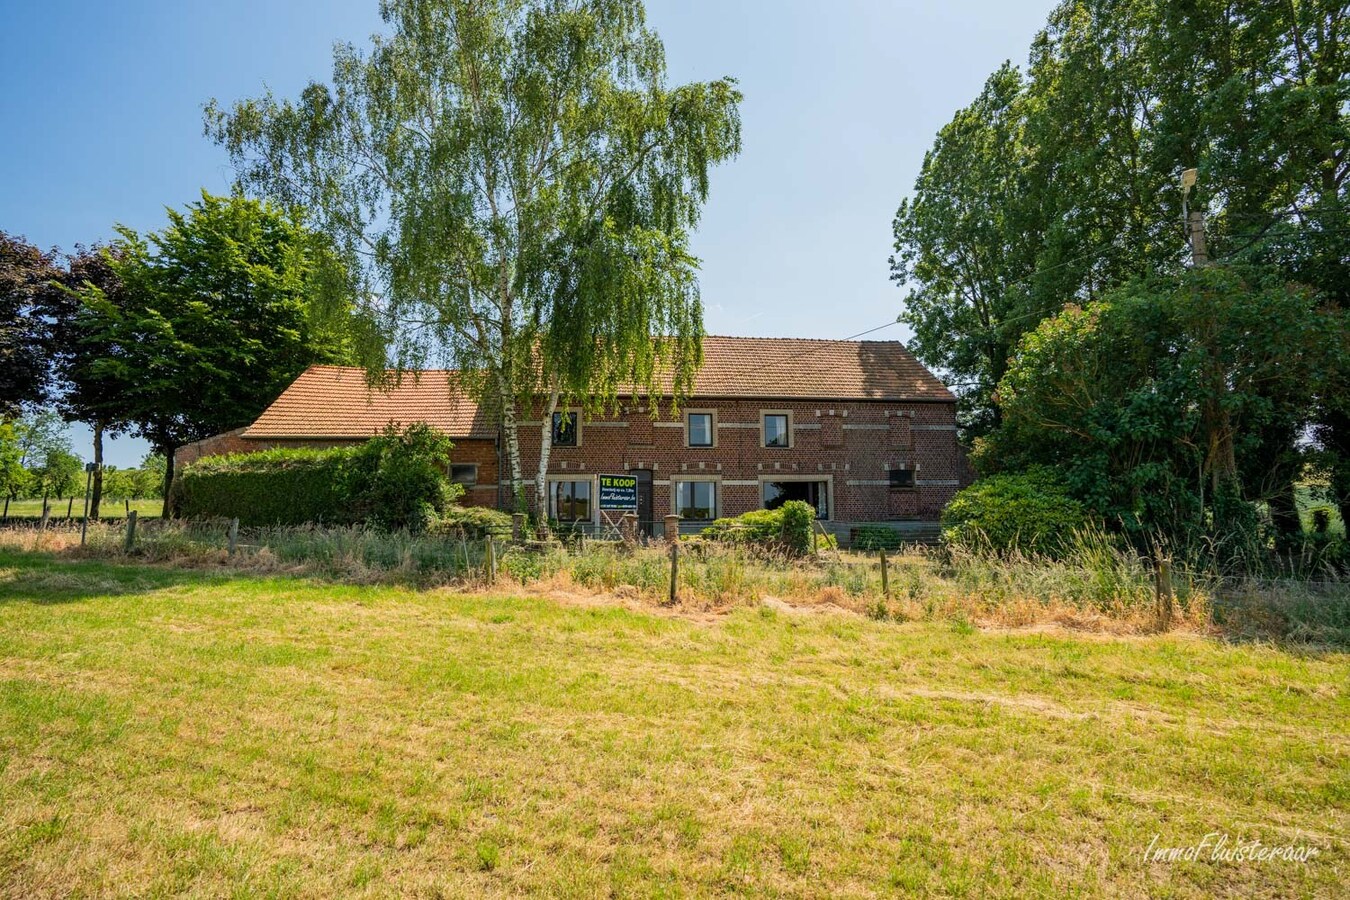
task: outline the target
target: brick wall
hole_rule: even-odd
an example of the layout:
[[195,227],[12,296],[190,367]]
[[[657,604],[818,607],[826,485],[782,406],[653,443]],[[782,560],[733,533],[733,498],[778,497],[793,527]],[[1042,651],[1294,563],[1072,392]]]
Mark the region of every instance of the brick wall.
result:
[[[693,400],[682,411],[711,411],[716,417],[714,448],[687,448],[683,415],[673,416],[666,408],[653,424],[647,411],[630,407],[615,417],[581,423],[578,447],[554,447],[550,457],[549,479],[592,479],[596,474],[642,469],[652,470],[655,519],[673,511],[672,484],[684,479],[716,481],[720,514],[734,515],[761,507],[762,481],[817,480],[827,483],[830,517],[836,521],[935,520],[966,477],[957,442],[953,403],[926,403]],[[791,447],[762,447],[761,416],[765,410],[791,415]],[[539,421],[529,421],[521,429],[522,457],[527,483],[533,480],[539,453]],[[911,469],[915,486],[900,490],[890,489],[890,469]]]
[[[952,403],[841,402],[694,400],[683,411],[709,411],[715,416],[715,447],[687,448],[683,418],[664,408],[654,423],[645,408],[627,407],[619,415],[580,423],[579,447],[553,447],[549,468],[549,479],[592,480],[599,474],[644,469],[652,471],[654,520],[674,511],[673,485],[683,479],[715,482],[720,515],[731,516],[761,507],[762,482],[818,480],[826,484],[830,519],[839,522],[914,520],[933,522],[958,488],[970,482],[971,474],[956,440],[955,411]],[[496,440],[458,439],[452,452],[452,462],[478,464],[477,485],[465,493],[466,505],[495,506],[510,493],[498,484],[510,476],[499,468]],[[263,441],[243,439],[238,430],[180,448],[175,455],[179,466],[207,455],[261,450],[276,446],[325,447],[352,443],[348,441],[283,440]],[[763,448],[760,417],[765,410],[788,413],[792,422],[790,448]],[[523,422],[520,432],[522,461],[528,494],[532,495],[540,442],[540,420]],[[911,469],[914,487],[894,491],[890,486],[891,469]]]

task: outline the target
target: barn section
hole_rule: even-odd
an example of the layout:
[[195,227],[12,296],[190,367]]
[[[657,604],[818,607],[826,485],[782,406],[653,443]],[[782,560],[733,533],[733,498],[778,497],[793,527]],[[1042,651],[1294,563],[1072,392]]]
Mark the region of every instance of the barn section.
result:
[[[543,429],[548,426],[553,439],[547,478],[551,516],[588,525],[597,521],[598,475],[628,472],[640,478],[644,526],[656,532],[665,514],[680,514],[693,531],[715,516],[729,516],[799,498],[813,505],[827,526],[846,537],[854,524],[885,523],[915,535],[931,534],[942,508],[971,477],[956,439],[955,397],[898,342],[708,337],[691,397],[677,411],[666,398],[653,401],[628,395],[612,413],[588,419],[579,409],[559,410],[548,424],[537,409],[523,420],[520,431],[522,464],[531,496]],[[439,370],[410,373],[386,389],[371,389],[362,370],[320,365],[306,371],[250,426],[181,448],[176,458],[181,465],[206,455],[280,446],[333,446],[365,440],[390,424],[428,423],[452,437],[454,476],[466,486],[466,503],[502,507],[507,497],[498,423],[458,388],[456,372]]]
[[180,447],[174,454],[177,467],[207,456],[250,452],[279,447],[319,448],[351,445],[371,438],[391,424],[402,427],[422,421],[448,435],[453,441],[451,478],[465,487],[464,504],[491,507],[499,506],[498,429],[455,384],[457,373],[443,369],[408,373],[383,388],[370,387],[364,369],[338,366],[314,366],[306,370],[251,425]]

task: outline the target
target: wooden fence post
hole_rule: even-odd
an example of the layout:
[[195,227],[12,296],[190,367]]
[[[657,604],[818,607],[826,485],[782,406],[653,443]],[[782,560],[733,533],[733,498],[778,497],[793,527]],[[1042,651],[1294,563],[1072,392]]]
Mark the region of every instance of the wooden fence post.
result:
[[228,556],[233,557],[236,551],[239,526],[239,519],[236,517],[231,520],[228,530],[227,535],[228,544],[227,551]]
[[1155,579],[1158,617],[1163,628],[1170,628],[1173,614],[1173,593],[1170,560],[1159,555],[1156,564]]
[[497,576],[497,562],[495,544],[495,540],[490,534],[487,539],[486,547],[487,573],[489,584],[495,584]]
[[883,596],[889,599],[889,587],[888,572],[887,555],[885,549],[880,549],[880,567]]
[[127,529],[125,541],[125,551],[129,552],[134,548],[138,515],[137,511],[133,510],[128,513],[127,520]]
[[670,555],[671,557],[671,563],[669,593],[669,604],[674,605],[677,601],[678,564],[679,558],[679,543],[678,539],[671,543]]

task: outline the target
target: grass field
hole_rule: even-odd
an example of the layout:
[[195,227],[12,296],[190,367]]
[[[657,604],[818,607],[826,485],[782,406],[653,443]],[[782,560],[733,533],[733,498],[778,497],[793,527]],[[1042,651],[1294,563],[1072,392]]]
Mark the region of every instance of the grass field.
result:
[[[764,895],[1341,896],[1350,873],[1350,702],[1346,653],[1226,644],[1194,636],[1110,637],[1054,632],[980,632],[961,621],[900,624],[851,615],[743,607],[725,616],[679,617],[567,599],[495,597],[64,559],[0,548],[0,895],[14,897],[194,894],[203,896]],[[1146,847],[1189,847],[1209,834],[1318,848],[1309,862],[1144,861]]]
[[[40,517],[43,503],[41,498],[10,501],[8,515],[16,517]],[[68,498],[50,500],[50,514],[54,517],[65,517],[69,508],[77,520],[83,513],[83,496],[74,498],[73,506]],[[158,517],[162,514],[163,501],[159,499],[144,499],[129,501],[130,509],[137,510],[139,517]],[[128,505],[121,499],[106,499],[102,501],[100,513],[103,517],[118,518],[124,516]]]

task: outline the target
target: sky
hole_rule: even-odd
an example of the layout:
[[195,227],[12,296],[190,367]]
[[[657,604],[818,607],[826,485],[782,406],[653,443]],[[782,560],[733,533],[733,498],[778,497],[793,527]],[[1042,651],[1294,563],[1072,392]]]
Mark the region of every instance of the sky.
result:
[[[842,339],[896,320],[904,292],[889,280],[892,218],[913,184],[935,132],[976,95],[986,78],[1007,58],[1020,63],[1054,3],[1049,0],[832,0],[647,0],[648,20],[664,40],[671,84],[733,76],[743,92],[743,153],[717,170],[693,249],[702,261],[700,284],[709,334]],[[145,231],[163,226],[165,206],[180,207],[207,191],[226,193],[234,177],[223,152],[202,135],[201,106],[213,96],[225,103],[271,90],[292,97],[309,81],[327,79],[335,40],[364,46],[381,25],[377,0],[123,0],[114,4],[69,0],[0,0],[3,41],[0,47],[0,228],[48,248],[108,241],[117,222]],[[125,437],[108,442],[107,463],[134,466],[148,449],[143,441]],[[77,452],[88,457],[88,430],[72,429]],[[906,329],[894,324],[873,337],[904,340]]]

